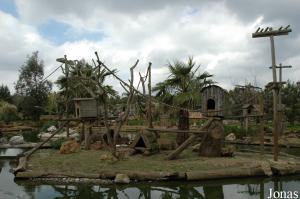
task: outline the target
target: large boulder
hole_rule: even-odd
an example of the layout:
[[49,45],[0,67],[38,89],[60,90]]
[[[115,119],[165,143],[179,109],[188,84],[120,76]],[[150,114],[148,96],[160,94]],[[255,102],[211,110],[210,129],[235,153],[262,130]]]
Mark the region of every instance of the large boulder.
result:
[[129,179],[128,175],[124,174],[116,174],[115,178],[114,182],[115,180],[115,183],[126,184],[130,183],[130,177]]
[[236,137],[234,133],[231,133],[229,134],[225,137],[226,142],[227,141],[235,141],[236,139]]
[[12,145],[17,145],[25,143],[23,136],[14,136],[9,139],[9,144]]
[[48,133],[49,132],[53,132],[57,130],[58,129],[54,126],[49,126],[51,127],[47,128]]
[[61,145],[60,150],[60,154],[65,154],[74,153],[80,151],[80,144],[75,141],[77,140],[70,140],[65,142]]

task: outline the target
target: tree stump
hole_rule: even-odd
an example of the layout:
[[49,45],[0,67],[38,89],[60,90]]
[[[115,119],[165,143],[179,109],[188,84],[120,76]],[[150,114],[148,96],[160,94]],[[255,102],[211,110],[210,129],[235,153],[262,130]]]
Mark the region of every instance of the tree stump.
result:
[[[188,130],[189,128],[189,120],[188,115],[189,117],[188,113],[189,114],[187,110],[180,110],[179,112],[179,116],[178,129],[181,130]],[[177,136],[176,141],[178,145],[180,145],[184,142],[189,138],[189,136],[188,132],[183,132],[185,133],[177,133]]]
[[207,133],[205,134],[203,138],[200,146],[199,153],[200,156],[211,157],[220,157],[221,155],[223,142],[224,134],[224,128],[221,120],[213,120],[207,129],[208,129]]

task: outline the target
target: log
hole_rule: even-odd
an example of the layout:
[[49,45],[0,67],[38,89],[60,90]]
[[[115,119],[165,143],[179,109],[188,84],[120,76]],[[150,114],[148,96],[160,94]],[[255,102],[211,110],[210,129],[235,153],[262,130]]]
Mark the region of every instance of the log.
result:
[[29,151],[24,153],[25,157],[28,158],[36,151],[42,146],[46,143],[53,137],[63,129],[65,125],[69,123],[70,122],[67,122],[63,123],[59,129],[58,129],[50,136],[44,141],[38,144],[32,149]]
[[207,157],[220,157],[222,154],[222,146],[224,135],[224,128],[222,122],[217,120],[215,120],[209,125],[207,133],[204,136],[201,143],[199,151],[199,155]]
[[44,141],[38,144],[33,148],[29,151],[24,153],[24,157],[23,155],[20,159],[19,157],[19,163],[17,167],[15,168],[13,168],[13,173],[15,174],[20,171],[25,171],[27,167],[27,161],[30,156],[41,147],[46,143],[59,132],[60,132],[67,123],[69,123],[70,122],[66,122],[50,136]]
[[[184,142],[174,151],[170,154],[168,155],[166,159],[170,160],[174,159],[185,149],[199,136],[195,134],[193,134]],[[201,128],[201,131],[208,129],[208,128],[215,119],[213,118],[209,119]]]
[[181,144],[177,149],[167,156],[167,159],[170,160],[174,159],[185,149],[194,141],[197,136],[194,134],[193,134],[185,141],[183,141],[185,142]]
[[255,167],[246,167],[230,168],[213,170],[205,171],[194,171],[186,172],[186,176],[187,180],[204,180],[211,179],[230,178],[241,177],[260,176],[265,176],[265,173],[261,166],[257,166]]

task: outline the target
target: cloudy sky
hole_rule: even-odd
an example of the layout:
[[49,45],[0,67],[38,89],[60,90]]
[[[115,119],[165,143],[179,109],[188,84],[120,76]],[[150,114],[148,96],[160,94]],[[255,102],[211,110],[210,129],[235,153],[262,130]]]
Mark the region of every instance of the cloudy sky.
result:
[[[284,71],[284,79],[300,81],[300,64],[300,30],[298,26],[300,18],[300,0],[294,0],[201,0],[194,0],[186,1],[174,0],[170,1],[164,0],[124,0],[120,1],[92,0],[87,1],[73,0],[0,0],[0,84],[8,85],[12,92],[18,76],[18,71],[20,67],[32,52],[38,50],[46,66],[45,73],[49,73],[59,65],[55,59],[66,54],[69,59],[82,59],[91,60],[94,56],[94,51],[98,51],[102,60],[110,67],[118,69],[118,73],[123,79],[127,80],[129,76],[129,68],[137,59],[141,60],[136,72],[144,72],[150,60],[153,64],[153,84],[166,78],[168,74],[167,63],[173,60],[187,60],[187,56],[193,56],[201,66],[200,71],[207,71],[215,75],[215,80],[223,87],[229,89],[235,85],[251,82],[261,87],[272,80],[271,71],[267,68],[271,65],[270,50],[270,44],[268,38],[251,39],[251,35],[259,26],[263,27],[270,26],[277,28],[290,24],[293,31],[289,36],[282,36],[275,39],[277,63],[294,66]],[[115,89],[122,91],[116,80],[110,79],[109,83],[116,85]],[[54,81],[62,73],[56,72],[50,79]]]

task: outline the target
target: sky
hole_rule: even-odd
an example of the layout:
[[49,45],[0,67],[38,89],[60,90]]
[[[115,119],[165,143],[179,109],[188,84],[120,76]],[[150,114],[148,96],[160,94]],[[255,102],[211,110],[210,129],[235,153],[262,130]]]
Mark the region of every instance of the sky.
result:
[[[90,62],[95,56],[94,51],[98,52],[102,61],[111,68],[117,69],[120,77],[125,80],[129,79],[129,69],[138,58],[140,62],[135,71],[136,79],[139,72],[145,73],[149,62],[152,62],[152,86],[168,77],[168,69],[167,64],[176,60],[186,61],[191,55],[197,63],[201,65],[199,72],[206,71],[214,75],[214,80],[225,89],[230,89],[237,85],[243,85],[249,83],[262,87],[272,80],[272,74],[269,68],[271,66],[270,43],[268,38],[252,38],[251,34],[259,27],[272,27],[276,29],[282,26],[291,25],[292,31],[288,36],[275,37],[276,57],[276,64],[293,65],[292,69],[285,69],[283,73],[283,80],[300,81],[300,50],[300,30],[298,26],[300,18],[300,0],[203,0],[191,0],[187,1],[175,0],[170,1],[164,0],[121,0],[91,0],[87,1],[77,0],[0,0],[0,83],[8,86],[13,94],[14,85],[18,78],[19,70],[29,56],[35,51],[39,51],[39,56],[45,63],[45,75],[51,73],[59,64],[55,59],[66,55],[70,59],[84,59]],[[122,88],[116,80],[111,78],[106,82],[113,85],[117,91],[122,92]],[[58,71],[48,79],[54,82],[62,73]]]

